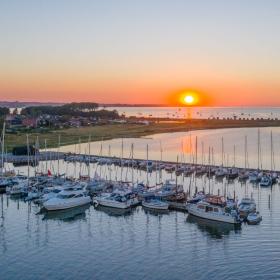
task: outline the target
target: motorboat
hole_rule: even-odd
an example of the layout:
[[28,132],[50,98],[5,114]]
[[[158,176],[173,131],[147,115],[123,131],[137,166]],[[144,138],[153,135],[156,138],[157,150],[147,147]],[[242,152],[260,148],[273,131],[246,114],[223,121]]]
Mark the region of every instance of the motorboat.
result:
[[29,201],[40,198],[40,197],[42,194],[43,193],[36,188],[37,187],[32,187],[31,190],[28,191],[27,195],[24,200],[27,201]]
[[85,211],[89,209],[90,205],[91,204],[87,204],[85,205],[68,209],[61,210],[59,211],[47,211],[43,212],[44,216],[43,215],[43,220],[61,220],[65,222],[70,222],[74,220],[83,219],[85,219],[86,216]]
[[272,172],[270,175],[272,182],[272,184],[275,184],[276,183],[278,178],[278,174],[276,172]]
[[94,179],[90,181],[89,181],[86,188],[87,188],[87,189],[91,194],[95,194],[99,192],[104,191],[109,184],[108,181],[107,181],[103,179]]
[[233,224],[239,224],[242,222],[236,210],[231,210],[230,212],[226,212],[224,207],[216,206],[218,205],[213,205],[205,201],[201,201],[196,204],[188,204],[187,207],[188,213],[195,216],[206,219],[211,220]]
[[169,164],[165,166],[165,170],[167,173],[171,173],[175,171],[176,170],[176,166],[172,164]]
[[6,189],[6,193],[11,195],[12,196],[26,195],[27,193],[28,188],[28,184],[29,184],[27,180],[25,181],[21,180],[23,181],[16,182],[11,186],[7,186]]
[[142,201],[142,205],[143,207],[155,210],[168,210],[169,204],[168,202],[162,201],[158,199],[150,199]]
[[134,193],[130,190],[115,190],[111,193],[103,193],[100,195],[94,198],[93,202],[95,206],[102,205],[100,206],[105,206],[115,208],[125,209],[128,208],[135,206],[139,204],[139,201],[135,193]]
[[207,203],[211,203],[209,204],[219,206],[221,207],[225,207],[226,205],[226,201],[224,197],[223,196],[207,194],[204,199]]
[[206,197],[204,192],[200,191],[201,192],[197,192],[192,198],[187,201],[187,203],[193,203],[193,204],[197,203],[202,200],[206,198],[204,197]]
[[242,199],[238,205],[238,210],[240,214],[240,216],[245,217],[247,217],[249,213],[255,212],[256,210],[256,204],[253,198],[248,198],[246,197]]
[[6,187],[8,187],[12,185],[13,185],[12,180],[9,178],[5,178],[5,177],[1,179],[0,180],[0,193],[5,192],[6,192]]
[[237,209],[237,201],[235,199],[231,198],[228,197],[226,201],[226,208],[231,209]]
[[229,180],[233,180],[237,178],[238,176],[238,170],[235,168],[229,168],[228,170],[227,177]]
[[247,217],[247,223],[251,225],[255,225],[260,223],[262,221],[262,217],[259,212],[252,212],[254,213],[249,213],[249,215]]
[[183,191],[183,187],[182,185],[178,185],[172,180],[167,180],[160,189],[155,192],[155,196],[159,197],[160,198],[166,198],[174,196],[177,193],[179,193]]
[[252,183],[257,183],[259,180],[259,173],[256,171],[251,171],[253,172],[249,172],[249,182]]
[[203,232],[207,232],[208,234],[216,239],[216,238],[220,239],[227,235],[228,235],[232,232],[238,232],[241,228],[241,224],[235,224],[220,222],[218,221],[201,218],[193,215],[188,215],[186,220],[187,222],[192,224],[196,224],[198,228],[199,229]]
[[220,167],[215,171],[215,177],[218,178],[222,178],[226,176],[227,176],[228,172],[226,168]]
[[199,166],[195,168],[195,175],[197,176],[201,176],[205,174],[206,172],[207,174],[207,170],[205,166]]
[[244,170],[240,170],[239,174],[238,175],[240,181],[246,181],[249,177],[249,173],[245,168]]
[[133,192],[138,195],[139,199],[154,198],[156,189],[154,188],[156,187],[151,187],[147,188],[143,183],[137,183],[139,184],[135,184],[132,189]]
[[62,210],[76,207],[88,204],[91,202],[91,198],[84,193],[84,192],[80,190],[75,190],[77,191],[63,191],[59,193],[56,197],[50,199],[43,203],[43,207],[47,210],[49,211],[58,210]]
[[184,176],[187,177],[193,174],[194,170],[192,167],[188,166],[186,166],[183,173]]
[[42,195],[37,199],[34,202],[38,204],[42,204],[50,199],[55,198],[60,192],[64,190],[63,187],[59,186],[55,186],[57,187],[50,187],[44,188]]
[[270,176],[266,175],[265,175],[261,177],[260,186],[263,187],[271,187],[272,185],[272,180]]

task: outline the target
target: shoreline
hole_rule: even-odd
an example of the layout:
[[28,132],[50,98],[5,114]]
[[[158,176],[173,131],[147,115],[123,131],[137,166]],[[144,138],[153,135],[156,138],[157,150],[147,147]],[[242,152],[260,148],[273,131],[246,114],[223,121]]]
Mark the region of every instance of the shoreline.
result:
[[[63,146],[76,144],[80,142],[85,143],[89,141],[89,134],[91,142],[121,138],[139,138],[145,136],[162,133],[185,132],[199,130],[233,128],[276,127],[280,127],[280,120],[233,120],[201,119],[179,120],[170,122],[158,119],[157,122],[154,122],[147,125],[141,124],[126,123],[124,124],[111,124],[74,128],[58,129],[40,133],[36,132],[32,132],[28,133],[29,137],[29,143],[34,144],[38,136],[40,145],[40,149],[44,148],[46,139],[47,144],[47,148],[54,148],[58,147],[58,141],[59,135],[61,140],[60,145]],[[14,147],[21,146],[26,144],[26,133],[22,132],[14,134],[6,133],[5,146],[8,152],[11,152]],[[146,119],[150,121],[155,121],[154,119]]]

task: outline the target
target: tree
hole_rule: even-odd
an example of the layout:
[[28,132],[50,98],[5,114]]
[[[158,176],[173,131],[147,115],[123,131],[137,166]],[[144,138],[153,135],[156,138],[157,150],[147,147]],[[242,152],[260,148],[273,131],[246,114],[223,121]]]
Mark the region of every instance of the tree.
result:
[[13,115],[17,115],[18,114],[18,110],[19,109],[15,108],[12,113]]
[[22,115],[30,116],[35,117],[45,115],[54,115],[62,117],[69,117],[67,118],[74,117],[91,117],[109,119],[115,118],[119,118],[118,111],[98,110],[98,103],[80,102],[82,103],[73,103],[65,104],[61,106],[32,106],[24,108],[21,112]]
[[5,116],[9,114],[9,108],[5,107],[0,107],[0,116]]

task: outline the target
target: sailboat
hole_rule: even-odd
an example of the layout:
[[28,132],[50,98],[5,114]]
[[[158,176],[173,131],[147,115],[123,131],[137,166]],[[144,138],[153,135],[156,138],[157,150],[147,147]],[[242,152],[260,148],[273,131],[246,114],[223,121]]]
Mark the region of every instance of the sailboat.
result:
[[246,181],[249,177],[249,173],[247,169],[248,167],[248,154],[247,139],[247,135],[245,136],[244,149],[244,153],[245,151],[244,158],[244,169],[243,169],[239,171],[239,175],[238,176],[240,181]]
[[[146,195],[152,193],[149,191],[147,192],[143,192],[140,196],[145,199],[142,202],[142,206],[146,208],[158,210],[167,210],[169,206],[169,203],[167,202],[161,201],[161,197],[160,196],[165,194],[164,191],[159,192],[157,198],[156,197],[156,192],[153,192],[153,195],[151,196]],[[147,187],[149,187],[149,176],[148,178],[149,169],[148,169],[149,147],[147,143],[146,153],[147,157],[147,172],[146,170],[147,178]]]

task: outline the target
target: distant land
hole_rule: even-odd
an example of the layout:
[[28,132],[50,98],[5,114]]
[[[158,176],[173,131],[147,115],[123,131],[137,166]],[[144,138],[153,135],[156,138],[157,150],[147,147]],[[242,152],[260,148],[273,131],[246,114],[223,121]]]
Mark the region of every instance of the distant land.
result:
[[[44,102],[26,101],[28,102],[20,101],[0,101],[0,107],[17,108],[21,108],[31,106],[58,106],[70,103],[72,102]],[[180,104],[174,105],[176,104],[133,104],[111,103],[100,103],[96,102],[99,106],[100,108],[113,107],[187,107],[186,105]],[[264,107],[275,108],[279,108],[280,106],[193,106],[196,107],[205,107],[222,108],[226,107],[231,108],[260,108]]]
[[57,106],[65,104],[65,103],[46,102],[29,102],[11,101],[0,101],[0,107],[18,108],[20,108],[30,106]]
[[[20,108],[30,106],[57,106],[66,104],[72,102],[65,102],[61,103],[57,102],[34,102],[30,101],[26,102],[16,101],[0,101],[0,106],[3,107],[16,108]],[[99,103],[97,102],[100,108],[101,107],[178,107],[174,105],[160,104],[117,104],[113,103],[111,104]]]

